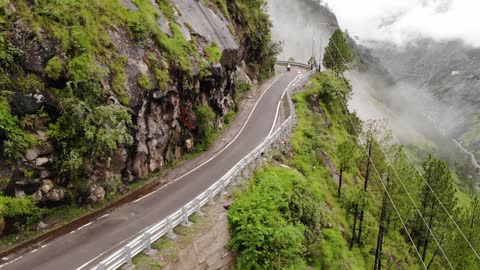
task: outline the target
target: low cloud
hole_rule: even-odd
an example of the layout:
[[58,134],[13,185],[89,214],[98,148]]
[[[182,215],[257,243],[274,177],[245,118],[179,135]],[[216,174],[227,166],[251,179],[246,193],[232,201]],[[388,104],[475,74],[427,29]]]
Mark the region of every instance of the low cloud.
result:
[[420,38],[430,38],[441,41],[459,39],[474,47],[480,47],[480,27],[478,27],[478,12],[480,8],[480,1],[472,0],[367,0],[360,1],[341,0],[326,0],[328,5],[338,17],[341,28],[347,29],[351,35],[358,36],[362,40],[390,41],[401,45]]

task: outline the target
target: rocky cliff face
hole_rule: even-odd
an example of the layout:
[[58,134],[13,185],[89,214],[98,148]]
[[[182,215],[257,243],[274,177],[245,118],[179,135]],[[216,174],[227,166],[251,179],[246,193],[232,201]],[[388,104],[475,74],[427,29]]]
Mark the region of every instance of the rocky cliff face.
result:
[[12,129],[0,124],[0,144],[5,150],[0,155],[0,191],[11,196],[33,195],[39,202],[53,205],[70,200],[89,202],[101,202],[107,194],[125,190],[127,183],[144,178],[179,159],[187,152],[203,150],[198,148],[206,139],[206,130],[221,129],[226,114],[235,109],[237,75],[245,76],[244,70],[253,78],[247,57],[252,50],[244,34],[247,22],[229,19],[242,17],[244,11],[234,2],[204,5],[209,1],[183,0],[174,1],[160,0],[146,1],[142,0],[100,1],[80,1],[69,3],[43,3],[39,1],[2,1],[0,3],[0,23],[6,28],[0,37],[1,89],[8,89],[0,97]]

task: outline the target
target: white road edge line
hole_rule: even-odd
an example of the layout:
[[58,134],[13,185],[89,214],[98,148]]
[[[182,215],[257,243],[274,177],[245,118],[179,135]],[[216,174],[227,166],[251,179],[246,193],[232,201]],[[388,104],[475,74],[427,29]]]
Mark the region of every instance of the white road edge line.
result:
[[[234,138],[216,154],[207,160],[196,167],[175,179],[170,182],[159,189],[155,190],[148,194],[143,196],[137,200],[133,201],[135,203],[161,190],[171,184],[177,181],[193,172],[207,163],[219,155],[233,143],[240,135],[244,129],[256,108],[262,98],[271,87],[281,78],[277,75],[273,82],[264,90],[252,109],[249,114],[242,127]],[[137,236],[137,233],[117,244],[111,248],[103,252],[75,270],[81,270],[100,257],[114,249],[126,241],[132,238]],[[146,230],[146,228],[138,232],[140,233]]]
[[94,222],[90,222],[86,224],[77,229],[76,231],[82,230],[84,228],[92,224]]
[[97,221],[102,219],[110,215],[109,213],[108,213],[104,215],[100,217],[99,217],[96,219]]
[[274,131],[278,118],[279,110],[283,99],[285,95],[288,88],[297,80],[300,75],[300,74],[296,76],[285,89],[283,92],[281,97],[278,103],[277,107],[273,124],[271,129],[267,137],[269,137]]

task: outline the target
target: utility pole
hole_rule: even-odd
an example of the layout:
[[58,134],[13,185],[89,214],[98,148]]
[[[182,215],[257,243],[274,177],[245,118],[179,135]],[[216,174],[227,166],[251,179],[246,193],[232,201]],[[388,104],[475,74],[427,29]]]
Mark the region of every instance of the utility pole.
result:
[[320,42],[319,55],[318,72],[322,71],[321,70],[322,59],[323,53],[322,55],[323,49],[323,39],[321,26],[321,24],[319,28],[320,32]]

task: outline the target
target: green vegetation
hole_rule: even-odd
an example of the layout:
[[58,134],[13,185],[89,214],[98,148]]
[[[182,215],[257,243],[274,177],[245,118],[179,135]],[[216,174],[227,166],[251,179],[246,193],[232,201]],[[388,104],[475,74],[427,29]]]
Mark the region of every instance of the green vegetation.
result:
[[214,42],[209,46],[208,46],[204,49],[206,57],[210,64],[219,63],[222,56],[222,53],[216,42]]
[[167,87],[169,83],[169,75],[167,71],[156,68],[155,69],[155,78],[157,81],[158,86],[161,91],[166,91]]
[[38,215],[40,211],[38,208],[30,198],[15,198],[7,197],[0,195],[0,218],[12,218],[20,216],[25,216]]
[[13,158],[17,158],[21,156],[36,143],[34,137],[26,133],[19,126],[19,122],[18,118],[14,115],[12,115],[10,105],[7,97],[9,94],[5,91],[0,92],[0,145],[2,149],[2,154],[8,157]]
[[144,74],[140,74],[138,78],[138,85],[143,89],[149,91],[153,89],[153,86],[148,76],[149,75]]
[[124,85],[126,80],[125,67],[126,63],[127,65],[128,60],[126,56],[119,56],[114,62],[110,69],[112,73],[112,83],[111,81],[113,91],[119,98],[120,102],[124,105],[128,105],[130,101],[130,99],[128,95],[128,93],[126,93]]
[[59,58],[55,56],[49,60],[46,67],[45,68],[45,74],[50,78],[56,80],[60,78],[61,73],[64,68],[64,62]]
[[338,76],[348,70],[348,65],[353,59],[353,55],[349,47],[341,30],[337,29],[331,37],[328,45],[325,49],[325,51],[323,59],[323,63],[326,68],[335,71],[336,75]]
[[301,259],[307,251],[307,246],[315,244],[319,239],[320,217],[320,200],[316,186],[310,185],[300,174],[284,169],[278,169],[271,167],[267,167],[262,171],[257,173],[255,177],[256,184],[245,194],[237,199],[229,212],[230,233],[232,237],[229,247],[238,252],[237,263],[238,269],[304,269],[305,262]]
[[2,230],[11,233],[22,231],[29,226],[36,225],[43,212],[34,202],[31,197],[15,198],[4,196],[0,194],[0,221],[4,227]]
[[244,81],[236,81],[236,88],[239,93],[245,93],[251,90],[251,84],[248,83]]
[[236,112],[232,110],[233,111],[230,111],[226,114],[224,119],[224,123],[227,125],[231,124],[235,118],[236,114]]
[[203,105],[199,105],[195,111],[197,130],[197,138],[195,146],[195,152],[199,152],[207,150],[216,137],[215,130],[213,123],[213,121],[215,118],[215,114],[209,106]]
[[51,124],[49,128],[49,135],[56,140],[62,147],[60,170],[74,179],[84,166],[86,161],[91,162],[104,162],[121,144],[130,144],[133,140],[128,131],[129,126],[132,124],[130,114],[127,108],[119,105],[104,105],[96,107],[90,107],[87,103],[74,99],[65,100],[62,114],[57,120],[55,124]]

